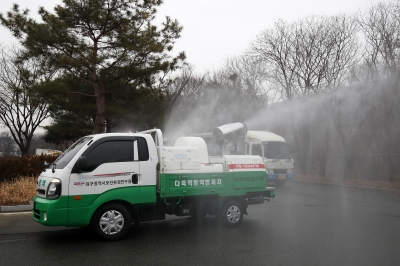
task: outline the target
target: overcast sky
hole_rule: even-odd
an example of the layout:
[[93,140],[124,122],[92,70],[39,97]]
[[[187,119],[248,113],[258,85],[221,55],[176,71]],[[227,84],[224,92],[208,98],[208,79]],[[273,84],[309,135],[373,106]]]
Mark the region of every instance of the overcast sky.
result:
[[[258,34],[278,19],[291,20],[311,15],[334,15],[344,13],[354,13],[360,10],[364,10],[373,3],[382,2],[390,2],[391,0],[282,0],[275,1],[261,0],[164,0],[164,4],[159,9],[159,17],[167,15],[178,21],[184,27],[181,38],[177,41],[174,51],[186,51],[187,61],[195,66],[197,72],[215,69],[227,58],[231,56],[240,55]],[[13,3],[18,3],[21,8],[27,8],[31,10],[31,16],[37,17],[38,6],[44,6],[47,10],[52,11],[54,6],[62,2],[61,0],[1,0],[0,12],[4,13],[11,9]],[[7,29],[0,25],[0,34],[3,44],[7,45],[15,41]]]

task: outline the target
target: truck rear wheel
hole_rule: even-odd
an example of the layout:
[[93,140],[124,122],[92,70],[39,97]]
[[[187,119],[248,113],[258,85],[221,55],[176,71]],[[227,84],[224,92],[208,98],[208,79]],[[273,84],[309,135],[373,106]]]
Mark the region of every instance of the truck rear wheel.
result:
[[99,236],[107,240],[117,240],[123,238],[128,232],[130,228],[131,222],[131,218],[129,213],[127,209],[123,206],[119,204],[115,203],[111,203],[103,206],[98,209],[95,213],[93,217],[91,225],[94,232]]
[[235,226],[239,224],[242,221],[243,217],[243,208],[241,204],[235,201],[231,201],[224,205],[223,206],[220,210],[219,214],[219,218],[223,224],[227,225],[228,226]]

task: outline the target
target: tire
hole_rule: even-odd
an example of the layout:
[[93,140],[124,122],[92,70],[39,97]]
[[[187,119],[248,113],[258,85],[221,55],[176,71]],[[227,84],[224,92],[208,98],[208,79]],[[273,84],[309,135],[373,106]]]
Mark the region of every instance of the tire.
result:
[[238,225],[242,220],[244,211],[242,205],[236,201],[230,201],[221,208],[219,212],[219,220],[225,225],[231,227]]
[[131,223],[131,217],[128,210],[123,206],[117,203],[111,203],[105,205],[101,207],[96,211],[94,215],[91,223],[92,229],[96,235],[104,239],[109,240],[118,240],[126,236],[129,231]]

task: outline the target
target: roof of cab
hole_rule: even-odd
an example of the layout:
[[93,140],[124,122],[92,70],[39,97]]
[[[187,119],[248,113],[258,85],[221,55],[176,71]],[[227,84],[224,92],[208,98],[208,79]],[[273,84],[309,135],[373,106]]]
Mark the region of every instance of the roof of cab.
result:
[[282,137],[278,135],[271,132],[265,131],[248,131],[246,135],[246,137],[245,141],[248,142],[259,142],[259,143],[263,142],[272,141],[281,142],[285,142],[285,139]]
[[98,139],[106,137],[116,137],[121,136],[119,137],[128,136],[146,136],[150,134],[143,134],[139,132],[140,133],[125,132],[127,133],[102,133],[94,134],[86,136],[87,137],[91,137],[97,140]]

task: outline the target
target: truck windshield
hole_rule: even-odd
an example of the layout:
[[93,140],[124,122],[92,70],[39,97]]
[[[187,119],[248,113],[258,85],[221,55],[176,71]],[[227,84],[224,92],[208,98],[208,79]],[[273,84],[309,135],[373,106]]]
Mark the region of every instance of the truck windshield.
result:
[[291,149],[290,144],[283,142],[265,142],[264,144],[263,142],[264,152],[264,157],[270,159],[292,159],[292,153]]
[[93,137],[83,137],[78,140],[74,143],[56,159],[53,163],[49,165],[48,169],[63,169],[72,159],[85,144],[89,142],[92,138]]

